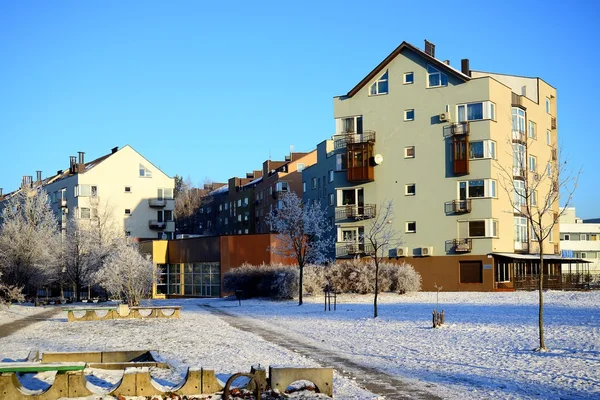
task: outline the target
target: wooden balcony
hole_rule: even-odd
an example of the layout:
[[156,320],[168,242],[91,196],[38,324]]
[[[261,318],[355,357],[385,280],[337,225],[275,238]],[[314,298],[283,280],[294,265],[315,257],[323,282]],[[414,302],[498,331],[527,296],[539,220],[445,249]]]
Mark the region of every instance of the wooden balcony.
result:
[[551,129],[553,130],[557,129],[557,121],[556,117],[551,117]]
[[453,242],[453,248],[454,252],[459,253],[464,253],[471,252],[472,248],[472,239],[468,238],[463,238],[461,239],[454,239]]
[[512,92],[511,95],[511,102],[513,107],[519,107],[525,109],[524,103],[523,100],[524,96],[516,94],[517,93]]
[[376,216],[376,204],[366,204],[361,206],[355,205],[349,205],[336,208],[335,213],[335,220],[340,221],[348,219],[356,221],[361,220],[373,218]]
[[350,182],[355,182],[357,183],[374,181],[374,166],[371,162],[371,158],[373,157],[374,149],[374,142],[362,142],[360,143],[347,143],[347,180]]

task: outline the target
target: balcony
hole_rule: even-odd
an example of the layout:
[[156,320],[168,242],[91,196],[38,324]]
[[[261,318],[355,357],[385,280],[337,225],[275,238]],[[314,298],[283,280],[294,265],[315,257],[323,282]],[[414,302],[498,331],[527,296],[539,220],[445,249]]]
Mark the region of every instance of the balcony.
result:
[[149,228],[153,230],[164,230],[166,227],[166,222],[164,221],[153,220],[149,220]]
[[512,139],[513,143],[524,143],[524,145],[527,141],[527,136],[525,131],[517,131],[513,130],[512,133]]
[[453,248],[454,252],[459,253],[466,253],[471,252],[472,248],[472,239],[468,238],[464,238],[462,239],[454,239],[453,242]]
[[360,183],[365,182],[370,182],[374,181],[374,164],[372,161],[374,154],[374,142],[362,142],[360,143],[348,143],[346,152],[347,166],[347,180],[350,182]]
[[450,132],[452,136],[461,135],[469,135],[470,131],[470,124],[467,120],[463,122],[453,123],[450,127]]
[[335,213],[335,217],[336,221],[339,221],[349,219],[356,221],[361,220],[373,218],[376,216],[376,204],[366,204],[361,206],[353,205],[349,205],[341,207],[336,208]]
[[374,143],[376,139],[376,135],[375,131],[363,131],[363,133],[353,133],[355,132],[344,133],[340,135],[335,139],[334,146],[335,149],[344,148],[349,144],[366,143]]
[[551,157],[553,161],[556,161],[558,158],[558,153],[557,149],[552,149],[551,152]]
[[553,130],[557,129],[557,121],[556,117],[551,117],[551,129]]
[[162,208],[166,206],[167,204],[167,199],[161,198],[163,199],[157,198],[150,198],[152,199],[148,199],[149,205],[150,207],[155,208]]
[[529,251],[529,242],[525,241],[523,242],[519,241],[515,241],[514,244],[514,248],[515,252],[522,253],[528,253]]
[[515,92],[511,93],[511,102],[513,107],[519,107],[525,109],[525,107],[523,103],[523,98],[524,96],[516,94]]
[[513,167],[513,177],[516,178],[525,179],[526,175],[527,172],[525,168]]
[[66,208],[67,206],[67,200],[65,199],[59,199],[58,204],[59,202],[59,207],[62,208]]
[[336,258],[352,257],[359,256],[365,256],[373,254],[374,251],[372,245],[358,242],[337,242],[336,245]]
[[455,214],[459,214],[470,213],[471,211],[471,199],[466,199],[462,200],[454,200],[451,202],[452,206],[452,212]]

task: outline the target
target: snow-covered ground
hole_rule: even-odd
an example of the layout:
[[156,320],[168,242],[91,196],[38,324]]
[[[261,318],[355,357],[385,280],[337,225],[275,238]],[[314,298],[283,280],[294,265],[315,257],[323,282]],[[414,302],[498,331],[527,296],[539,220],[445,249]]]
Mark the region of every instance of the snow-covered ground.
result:
[[[314,366],[317,362],[242,331],[232,328],[202,305],[209,305],[254,321],[258,325],[327,350],[332,350],[357,363],[408,379],[417,387],[449,399],[501,398],[506,399],[539,398],[600,399],[600,292],[549,292],[545,296],[546,343],[550,351],[542,353],[531,351],[538,345],[537,292],[490,293],[439,293],[440,308],[445,309],[446,325],[438,329],[431,329],[431,311],[435,308],[436,294],[428,292],[405,295],[380,295],[379,318],[372,319],[372,296],[339,296],[337,311],[323,312],[322,297],[308,298],[301,308],[295,301],[275,302],[263,300],[245,300],[239,308],[236,301],[217,299],[168,300],[168,304],[178,304],[184,307],[180,320],[125,320],[67,323],[65,318],[41,322],[0,340],[0,357],[6,361],[24,359],[30,350],[61,351],[147,349],[156,350],[182,373],[184,366],[201,366],[214,369],[224,379],[231,373],[249,370],[251,364]],[[366,399],[375,398],[344,377],[336,374],[334,385],[336,399]],[[9,322],[5,313],[0,313],[0,323]],[[12,307],[15,312],[24,307]]]

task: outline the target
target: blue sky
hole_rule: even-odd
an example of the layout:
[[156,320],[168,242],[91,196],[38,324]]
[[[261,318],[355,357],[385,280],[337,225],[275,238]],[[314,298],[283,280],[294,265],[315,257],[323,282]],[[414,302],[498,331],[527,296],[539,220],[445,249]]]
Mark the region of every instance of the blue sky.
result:
[[464,2],[455,4],[444,2],[409,3],[395,1],[363,2],[341,1],[177,1],[173,2],[137,1],[5,1],[0,2],[0,115],[1,155],[0,186],[7,192],[17,187],[22,176],[42,170],[45,176],[68,165],[68,156],[85,150],[87,161],[109,152],[112,147],[130,144],[169,175],[189,176],[197,185],[207,178],[218,182],[260,168],[265,158],[282,159],[293,144],[295,151],[309,151],[334,132],[332,97],[346,93],[404,39],[422,49],[424,38],[436,43],[436,56],[459,67],[461,58],[471,59],[471,69],[540,77],[558,89],[558,132],[571,166],[584,168],[574,200],[579,213],[583,218],[600,217],[600,179],[598,175],[600,148],[597,95],[600,91],[600,79],[596,77],[600,35],[597,22],[600,6],[591,0],[572,5],[565,2],[532,1]]

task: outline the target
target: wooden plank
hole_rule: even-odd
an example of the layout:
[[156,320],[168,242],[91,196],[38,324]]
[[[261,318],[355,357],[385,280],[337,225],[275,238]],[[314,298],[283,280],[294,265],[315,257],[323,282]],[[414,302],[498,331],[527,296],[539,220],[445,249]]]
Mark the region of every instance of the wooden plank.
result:
[[80,371],[85,369],[86,363],[82,362],[74,363],[42,363],[20,362],[0,362],[0,373],[11,372],[19,372],[23,373],[30,372],[57,371],[61,372],[72,371]]

